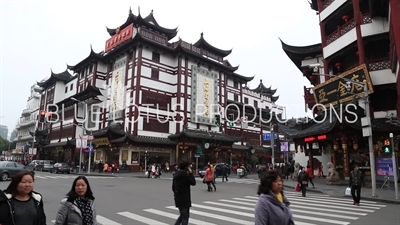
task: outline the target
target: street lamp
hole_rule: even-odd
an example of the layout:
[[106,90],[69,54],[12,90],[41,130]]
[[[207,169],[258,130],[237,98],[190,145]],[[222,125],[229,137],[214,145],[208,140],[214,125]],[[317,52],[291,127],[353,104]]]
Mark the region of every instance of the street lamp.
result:
[[396,156],[394,149],[394,138],[393,133],[390,133],[389,136],[391,140],[392,156],[393,177],[395,189],[395,198],[398,199],[399,199],[398,194],[398,175],[399,169],[397,165],[397,161]]
[[[87,130],[84,125],[84,123],[86,120],[86,110],[84,106],[83,115],[84,121],[82,122],[81,129],[82,129],[81,136],[80,156],[79,161],[79,173],[81,173],[81,169],[83,146],[82,140],[84,135],[84,131],[88,131]],[[92,139],[93,135],[92,130],[90,130],[91,134],[91,136],[89,144],[89,153],[88,168],[87,173],[90,174],[91,164],[92,145]],[[71,97],[71,101],[72,100],[79,103],[84,105],[85,107],[85,103],[75,98]],[[78,125],[78,126],[80,125],[76,124],[74,125]]]
[[147,170],[147,149],[145,152],[145,168],[143,169]]
[[274,125],[272,124],[269,126],[271,127],[270,130],[270,136],[271,150],[272,154],[271,152],[271,159],[272,167],[274,170],[275,166],[275,151],[274,144],[275,146],[274,139]]
[[336,77],[346,81],[347,89],[347,91],[350,91],[351,85],[352,84],[357,85],[361,87],[363,87],[364,95],[365,96],[361,99],[364,99],[367,124],[367,129],[369,130],[368,139],[368,144],[370,160],[371,179],[372,189],[372,197],[377,197],[376,194],[376,186],[375,165],[375,157],[373,147],[372,127],[371,126],[370,104],[369,98],[368,87],[368,83],[366,82],[360,82],[352,80],[347,78],[336,76],[337,75],[325,74],[314,73],[311,75],[316,76],[323,76]]

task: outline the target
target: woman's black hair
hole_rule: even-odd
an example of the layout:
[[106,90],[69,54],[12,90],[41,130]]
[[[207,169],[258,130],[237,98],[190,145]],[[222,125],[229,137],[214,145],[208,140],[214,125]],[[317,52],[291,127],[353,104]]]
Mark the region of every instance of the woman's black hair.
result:
[[34,176],[31,172],[27,170],[24,170],[20,172],[13,177],[9,185],[5,191],[5,192],[14,196],[18,194],[17,192],[17,188],[18,184],[22,181],[22,178],[26,175],[28,175],[32,177],[32,178],[34,182]]
[[93,193],[90,186],[88,181],[86,177],[84,176],[77,176],[73,182],[71,189],[68,193],[67,195],[68,199],[67,201],[70,202],[74,202],[77,197],[78,197],[75,191],[75,187],[78,180],[82,180],[86,183],[87,187],[87,190],[85,196],[87,198],[93,200],[95,199],[93,195]]
[[267,170],[262,176],[260,180],[260,184],[257,193],[258,195],[263,194],[270,194],[271,189],[272,187],[272,183],[278,179],[278,178],[282,178],[281,174],[279,170]]

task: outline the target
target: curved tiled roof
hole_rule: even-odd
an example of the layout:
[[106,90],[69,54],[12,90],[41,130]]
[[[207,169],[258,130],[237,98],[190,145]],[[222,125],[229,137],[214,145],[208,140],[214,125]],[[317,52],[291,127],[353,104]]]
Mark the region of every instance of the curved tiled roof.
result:
[[67,82],[72,78],[72,76],[69,72],[67,68],[66,70],[60,73],[54,73],[51,69],[51,74],[49,78],[46,80],[41,82],[37,82],[37,84],[39,87],[46,88],[54,84],[58,81]]
[[212,52],[213,53],[217,54],[222,57],[225,57],[231,54],[232,50],[224,50],[217,48],[210,44],[204,39],[203,34],[202,32],[199,40],[192,45],[195,46],[199,48],[203,48]]
[[120,138],[112,140],[111,143],[123,143],[127,141],[133,142],[136,143],[149,143],[163,145],[169,145],[169,146],[178,144],[174,141],[170,140],[167,138],[156,137],[148,136],[134,136],[130,134],[126,134],[126,135]]
[[256,88],[252,89],[249,89],[252,91],[260,94],[267,97],[271,98],[272,101],[275,102],[279,99],[279,96],[272,96],[276,93],[277,89],[272,89],[272,87],[271,85],[268,89],[263,83],[263,81],[264,80],[260,79],[260,83]]
[[115,35],[117,30],[118,29],[122,30],[123,29],[129,25],[133,23],[136,27],[137,26],[143,25],[149,28],[159,32],[167,36],[168,40],[169,40],[173,38],[177,35],[178,29],[178,28],[171,29],[165,28],[159,25],[156,21],[153,15],[153,11],[147,16],[144,18],[140,15],[140,11],[138,17],[133,14],[131,9],[130,8],[129,13],[126,22],[117,28],[113,29],[109,28],[106,27],[107,31],[111,37],[112,36]]
[[285,43],[280,39],[282,47],[282,48],[288,56],[296,66],[299,70],[303,72],[301,66],[301,61],[307,57],[315,57],[318,55],[322,55],[322,46],[321,44],[317,44],[305,46],[292,46]]
[[120,123],[109,123],[108,126],[102,129],[91,132],[92,131],[86,131],[87,135],[92,134],[94,138],[103,137],[105,136],[110,132],[118,136],[125,136],[126,134],[126,133],[122,128],[122,124]]
[[92,45],[90,45],[90,52],[88,56],[84,59],[75,65],[73,66],[71,66],[67,64],[67,68],[70,70],[74,71],[74,72],[85,66],[93,60],[100,60],[104,58],[103,52],[97,53],[93,51]]
[[220,133],[210,132],[199,130],[194,130],[185,128],[183,131],[177,134],[173,134],[168,137],[171,140],[175,140],[180,138],[181,137],[187,137],[197,139],[213,140],[218,141],[228,142],[232,142],[233,143],[241,140],[241,137],[235,137]]
[[[361,120],[364,114],[364,110],[359,106],[354,112],[357,116],[357,121],[354,114],[347,113],[343,116],[348,119],[343,119],[342,123],[335,115],[331,114],[330,110],[323,112],[319,115],[313,119],[309,119],[308,123],[298,123],[297,119],[288,120],[286,124],[281,123],[277,123],[279,130],[286,135],[291,138],[299,138],[316,135],[320,134],[327,133],[340,124],[347,125],[353,129],[362,131]],[[380,118],[371,120],[372,130],[375,132],[384,132],[386,131],[399,132],[400,128],[394,124],[390,123],[389,119],[385,118]],[[353,120],[356,122],[349,122]]]

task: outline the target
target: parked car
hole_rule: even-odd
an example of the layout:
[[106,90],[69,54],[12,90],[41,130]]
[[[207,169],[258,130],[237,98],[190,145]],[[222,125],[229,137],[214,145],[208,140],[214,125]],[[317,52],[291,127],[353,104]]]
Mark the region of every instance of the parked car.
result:
[[205,173],[208,167],[207,166],[205,167],[201,170],[199,170],[199,176],[202,178],[204,178]]
[[36,168],[44,161],[40,160],[33,160],[27,165],[27,169],[30,170],[37,170]]
[[229,176],[231,172],[230,169],[230,167],[223,163],[217,163],[219,164],[215,164],[214,169],[215,167],[215,172],[216,172],[218,176],[222,176],[222,171],[223,167],[226,167],[227,173]]
[[52,166],[54,167],[50,169],[50,173],[54,173],[53,172],[57,174],[60,173],[65,173],[70,174],[71,170],[71,167],[66,163],[57,163]]
[[55,163],[53,160],[44,160],[40,161],[39,165],[37,165],[35,170],[38,171],[49,171],[54,168],[53,167]]
[[[9,179],[9,178],[13,178],[15,175],[24,170],[27,170],[26,166],[23,165],[19,163],[10,161],[0,161],[0,179],[1,181],[5,181]],[[33,174],[34,174],[34,171],[32,170],[28,170]]]
[[[227,172],[229,176],[230,174],[230,169],[226,164],[222,163],[219,163],[214,165],[215,172],[217,175],[218,176],[222,176],[222,169],[224,166],[227,167]],[[205,167],[201,170],[199,170],[199,175],[202,179],[203,178],[208,167],[207,166]]]

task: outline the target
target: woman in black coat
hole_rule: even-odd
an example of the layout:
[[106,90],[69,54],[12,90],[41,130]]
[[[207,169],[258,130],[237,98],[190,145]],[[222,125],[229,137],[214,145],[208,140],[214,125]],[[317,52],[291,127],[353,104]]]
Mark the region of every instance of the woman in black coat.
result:
[[302,196],[305,197],[306,197],[306,195],[307,185],[309,181],[309,177],[305,167],[303,167],[301,172],[300,173],[298,177],[298,181],[301,186]]
[[46,216],[44,210],[43,201],[42,196],[38,193],[33,191],[34,181],[34,177],[32,173],[28,171],[21,171],[13,178],[6,190],[0,192],[0,225],[46,225]]

